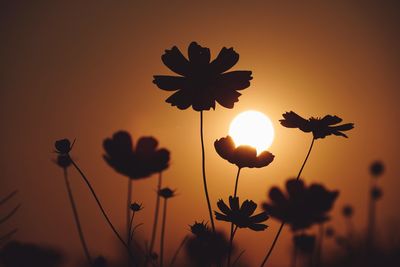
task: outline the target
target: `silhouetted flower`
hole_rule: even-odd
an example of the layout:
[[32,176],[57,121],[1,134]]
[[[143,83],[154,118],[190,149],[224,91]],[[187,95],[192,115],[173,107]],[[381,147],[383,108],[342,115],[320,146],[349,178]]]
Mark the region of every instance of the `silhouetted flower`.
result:
[[203,222],[199,223],[195,221],[196,222],[192,225],[190,225],[190,229],[193,234],[197,236],[201,236],[202,235],[207,234],[211,231],[210,230],[207,225],[207,224]]
[[322,118],[314,118],[312,117],[308,120],[303,118],[294,112],[290,111],[283,114],[284,119],[280,120],[280,122],[284,127],[291,128],[298,128],[304,132],[312,132],[315,139],[324,138],[329,135],[333,134],[337,136],[342,136],[347,138],[347,135],[342,132],[347,131],[354,128],[354,124],[350,123],[339,125],[335,125],[343,121],[342,119],[336,116],[328,115]]
[[158,193],[160,196],[166,199],[170,198],[175,196],[175,191],[170,189],[171,188],[163,188],[159,190]]
[[239,198],[230,196],[229,199],[229,208],[221,198],[217,203],[218,207],[222,213],[214,211],[217,220],[220,220],[230,222],[234,224],[240,228],[249,228],[255,231],[261,231],[265,230],[268,226],[261,223],[265,221],[269,218],[266,212],[262,212],[256,215],[252,216],[255,211],[257,207],[257,204],[250,200],[245,200],[239,208]]
[[273,161],[274,155],[267,151],[264,151],[258,155],[256,149],[250,146],[242,146],[236,147],[233,140],[229,135],[227,137],[219,139],[214,142],[214,146],[218,154],[224,159],[231,163],[236,165],[240,168],[246,167],[253,168],[259,168],[267,166]]
[[139,204],[135,202],[131,204],[130,205],[130,209],[135,212],[139,211],[143,209],[142,204]]
[[382,162],[380,161],[377,161],[373,162],[370,166],[370,170],[371,174],[375,177],[379,177],[384,171],[384,166]]
[[71,142],[67,139],[60,139],[62,140],[57,140],[55,143],[55,152],[59,154],[68,154],[71,150],[75,142],[75,139],[74,141],[71,145]]
[[61,266],[62,261],[62,257],[60,253],[55,250],[50,248],[46,248],[33,244],[27,243],[23,243],[16,241],[11,241],[2,248],[0,254],[0,262],[6,267],[31,267],[35,266],[46,267],[52,267]]
[[263,203],[263,208],[271,216],[279,220],[287,223],[291,225],[292,230],[305,229],[316,223],[321,223],[329,220],[328,212],[330,211],[338,195],[338,191],[329,191],[319,184],[313,184],[308,187],[305,187],[303,180],[290,179],[286,183],[287,196],[279,188],[275,187],[271,188],[269,195],[271,203]]
[[305,254],[311,254],[314,250],[316,242],[316,239],[314,235],[303,234],[293,235],[293,241],[296,248],[301,252]]
[[211,264],[219,264],[227,257],[229,248],[229,242],[226,236],[222,232],[216,231],[214,234],[207,226],[204,230],[204,232],[198,232],[187,240],[185,247],[186,252],[191,262],[197,264],[192,266],[208,266]]
[[130,134],[124,131],[120,131],[115,133],[112,138],[108,138],[103,142],[103,146],[106,152],[106,153],[103,157],[108,164],[118,172],[132,179],[138,179],[145,178],[154,173],[160,172],[168,168],[169,164],[169,151],[166,149],[157,149],[158,141],[152,137],[143,137],[138,140],[135,148],[133,148],[132,140]]
[[353,208],[351,205],[347,205],[343,206],[342,212],[343,216],[348,218],[352,217],[353,213],[354,213]]
[[377,186],[373,186],[375,187],[372,187],[371,192],[371,198],[375,200],[379,200],[383,195],[383,193],[381,189]]
[[335,231],[333,227],[332,226],[328,226],[325,231],[325,235],[330,238],[334,236],[335,235]]
[[57,157],[56,163],[59,167],[64,168],[68,168],[72,163],[70,156],[65,154],[59,154]]
[[217,58],[210,63],[210,52],[209,48],[203,47],[192,41],[188,48],[188,61],[182,54],[179,49],[175,46],[170,50],[166,50],[162,58],[163,63],[171,70],[182,76],[165,76],[155,75],[153,81],[160,89],[168,91],[177,91],[168,98],[166,102],[183,110],[192,106],[194,110],[199,111],[208,110],[211,108],[215,109],[215,101],[227,108],[233,108],[235,102],[237,102],[241,94],[236,90],[241,90],[250,86],[251,75],[251,71],[238,71],[226,72],[238,62],[240,56],[231,48],[222,48]]

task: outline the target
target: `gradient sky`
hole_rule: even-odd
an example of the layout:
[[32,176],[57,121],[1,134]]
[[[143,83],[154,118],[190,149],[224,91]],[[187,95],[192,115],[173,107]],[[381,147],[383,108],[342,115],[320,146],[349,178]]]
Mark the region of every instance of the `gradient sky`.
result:
[[[179,196],[171,200],[167,226],[168,259],[188,230],[188,224],[208,217],[202,186],[199,129],[199,113],[189,110],[182,111],[164,102],[170,93],[159,90],[152,82],[152,75],[170,73],[160,60],[164,50],[176,45],[186,54],[187,45],[193,41],[210,48],[213,58],[223,46],[233,47],[241,56],[235,69],[252,70],[254,78],[232,110],[217,106],[216,111],[205,112],[205,134],[209,190],[214,208],[218,197],[226,199],[233,189],[236,168],[217,156],[213,147],[214,140],[227,135],[229,124],[236,114],[251,109],[262,111],[272,119],[277,136],[270,150],[276,157],[272,165],[262,169],[243,169],[238,193],[243,198],[250,198],[259,203],[266,200],[266,193],[272,185],[283,185],[287,178],[295,176],[307,151],[311,136],[298,131],[281,127],[278,122],[283,112],[293,110],[306,117],[329,114],[341,116],[345,122],[355,122],[355,129],[349,132],[349,139],[334,137],[318,140],[303,174],[305,182],[318,182],[341,192],[333,213],[333,221],[339,232],[344,228],[339,208],[345,203],[352,203],[356,208],[355,221],[359,231],[365,229],[366,207],[369,182],[368,165],[377,158],[385,162],[386,172],[379,182],[384,188],[384,199],[378,203],[378,221],[382,241],[386,238],[391,225],[399,225],[400,217],[398,211],[400,166],[398,162],[399,140],[400,29],[399,4],[382,1],[329,1],[295,4],[283,1],[119,1],[0,1],[0,113],[2,125],[0,133],[0,194],[4,195],[15,189],[19,190],[18,197],[12,201],[23,203],[20,211],[1,231],[17,226],[19,230],[16,239],[53,245],[64,250],[72,262],[82,255],[72,218],[61,170],[52,162],[54,140],[66,137],[77,140],[72,155],[87,174],[115,224],[123,228],[127,179],[112,170],[102,159],[102,141],[118,130],[128,130],[136,141],[139,136],[153,136],[172,153],[171,167],[164,174],[165,185],[178,189]],[[103,220],[90,195],[77,173],[71,170],[71,178],[90,249],[95,253],[115,257],[115,238]],[[260,234],[245,229],[238,232],[237,239],[246,251],[245,257],[251,263],[260,263],[264,251],[277,231],[278,223],[270,219],[268,230]],[[156,182],[156,177],[134,183],[134,198],[146,207],[137,218],[139,222],[152,221]],[[277,266],[287,266],[290,233],[286,231],[271,260]],[[145,239],[149,239],[151,224],[147,223],[137,231]],[[228,231],[229,225],[218,222],[217,226]]]

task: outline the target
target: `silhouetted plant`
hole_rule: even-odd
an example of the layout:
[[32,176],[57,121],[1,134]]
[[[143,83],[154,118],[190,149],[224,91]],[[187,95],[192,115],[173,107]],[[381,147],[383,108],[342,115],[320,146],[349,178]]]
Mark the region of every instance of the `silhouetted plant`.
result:
[[[313,147],[315,139],[324,138],[329,135],[333,134],[338,136],[342,136],[347,138],[347,135],[342,132],[347,131],[354,128],[354,124],[350,123],[334,126],[339,123],[343,120],[337,116],[327,115],[321,119],[312,117],[308,120],[303,118],[294,112],[290,111],[283,114],[284,119],[280,120],[281,125],[288,128],[298,128],[304,132],[312,132],[313,136],[309,149],[297,176],[296,180],[299,180],[302,172],[309,157]],[[261,267],[263,267],[267,261],[273,250],[281,232],[285,224],[284,220],[280,226],[274,239],[267,253],[262,262]]]
[[71,145],[70,141],[67,139],[60,139],[62,140],[57,140],[55,143],[56,153],[69,157],[70,160],[75,169],[77,170],[88,187],[90,191],[102,213],[108,224],[116,236],[126,249],[130,257],[132,257],[132,255],[127,245],[127,244],[120,235],[112,223],[105,211],[91,184],[85,175],[79,167],[74,161],[69,154],[72,149],[72,147],[75,142]]
[[129,208],[132,212],[131,216],[128,230],[129,236],[127,242],[127,244],[130,251],[131,249],[131,244],[133,237],[134,232],[136,229],[137,228],[143,224],[139,224],[135,226],[134,225],[134,219],[136,212],[137,212],[143,209],[142,204],[139,204],[135,202],[129,205]]
[[292,267],[295,267],[297,262],[297,258],[299,253],[304,256],[308,258],[309,263],[308,266],[312,267],[312,263],[313,253],[315,249],[316,245],[316,239],[315,235],[311,235],[304,233],[299,233],[301,234],[297,234],[293,235],[293,242],[294,248],[292,262]]
[[171,50],[167,50],[162,57],[163,62],[170,70],[182,76],[167,76],[155,75],[153,81],[160,89],[168,91],[177,91],[168,98],[166,102],[181,109],[188,109],[191,105],[193,109],[200,112],[200,133],[202,152],[202,169],[204,189],[212,228],[215,232],[215,227],[212,214],[212,210],[207,187],[207,182],[205,170],[205,155],[203,135],[203,111],[211,108],[215,109],[215,101],[227,108],[233,108],[235,101],[236,103],[241,94],[236,90],[241,90],[250,86],[251,75],[251,71],[236,71],[226,72],[234,66],[239,60],[239,55],[231,48],[222,48],[216,59],[210,62],[210,50],[197,44],[196,42],[192,42],[188,48],[188,58],[187,60],[175,45]]
[[42,247],[34,244],[17,242],[18,241],[11,241],[3,247],[0,253],[0,261],[4,267],[56,267],[61,265],[63,258],[60,252],[53,249],[49,248]]
[[[222,213],[215,211],[216,219],[228,222],[231,222],[231,230],[229,247],[228,256],[228,261],[227,265],[230,267],[230,262],[233,240],[238,227],[241,228],[248,228],[255,231],[262,231],[266,229],[267,225],[261,223],[265,221],[269,218],[266,212],[262,212],[256,215],[253,215],[257,207],[257,204],[250,200],[246,200],[239,206],[239,197],[235,197],[229,196],[229,207],[225,204],[223,200],[221,199],[217,202],[217,206]],[[232,228],[234,224],[235,228]]]
[[[141,137],[134,148],[131,136],[127,131],[119,131],[113,134],[112,138],[104,139],[103,146],[106,152],[104,158],[107,163],[118,172],[128,177],[127,206],[127,213],[126,217],[128,240],[130,235],[129,229],[130,225],[131,210],[129,208],[132,197],[132,180],[134,180],[146,178],[155,173],[159,173],[158,186],[158,190],[161,186],[162,180],[161,172],[165,170],[169,167],[170,153],[166,148],[157,149],[158,141],[152,137]],[[159,203],[159,197],[157,194],[156,199],[156,204],[152,235],[151,238],[149,250],[149,255],[153,251],[156,232],[158,219]]]
[[[65,185],[67,190],[68,196],[73,214],[74,219],[77,230],[83,250],[86,258],[90,266],[92,266],[92,259],[85,239],[76,205],[71,186],[69,181],[68,172],[68,168],[73,164],[68,154],[59,154],[57,157],[56,162],[59,167],[62,168],[64,177]],[[70,151],[68,143],[68,139],[67,141],[59,143],[60,151]],[[65,147],[61,145],[61,143],[68,144],[64,146],[68,149],[63,148]]]
[[190,228],[193,235],[187,240],[185,248],[188,256],[192,264],[191,266],[209,266],[213,264],[221,265],[221,264],[226,258],[228,254],[229,246],[229,242],[226,236],[221,232],[217,231],[213,232],[205,223],[199,223],[195,222]]
[[93,267],[106,267],[108,266],[106,258],[103,257],[103,256],[99,256],[95,258],[93,262]]
[[385,167],[384,169],[384,164],[380,161],[374,161],[370,166],[370,172],[373,176],[374,177],[379,177],[384,173]]
[[352,219],[354,212],[354,208],[349,204],[347,204],[343,206],[342,210],[342,214],[346,221],[347,226],[347,230],[348,238],[351,239],[353,234],[354,228],[353,224]]
[[163,198],[164,198],[164,205],[162,223],[161,233],[160,242],[160,262],[159,260],[160,267],[163,267],[164,261],[164,257],[163,259],[164,253],[164,247],[165,229],[166,225],[167,205],[167,200],[175,196],[175,191],[170,189],[170,188],[165,187],[167,188],[163,188],[158,191],[158,195]]

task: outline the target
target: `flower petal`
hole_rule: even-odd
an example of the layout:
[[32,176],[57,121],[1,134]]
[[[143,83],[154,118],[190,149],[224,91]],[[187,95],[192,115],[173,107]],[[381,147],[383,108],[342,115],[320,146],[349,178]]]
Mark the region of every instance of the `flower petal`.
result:
[[190,72],[190,65],[189,61],[185,58],[179,49],[175,46],[170,50],[166,50],[164,54],[163,54],[161,58],[163,62],[168,68],[174,72],[183,76],[187,76]]
[[155,152],[157,145],[158,147],[158,142],[155,138],[151,137],[142,137],[138,140],[135,151],[139,156],[143,155],[144,156],[148,156]]
[[188,52],[190,63],[191,63],[195,66],[203,66],[209,63],[210,61],[210,52],[209,48],[203,47],[199,45],[195,42],[193,42],[189,45]]
[[230,69],[231,68],[238,62],[239,58],[239,54],[235,52],[233,48],[229,48],[223,47],[218,55],[210,64],[210,68],[214,74],[220,74]]
[[281,125],[288,128],[298,128],[305,129],[302,131],[310,132],[311,130],[309,126],[309,121],[303,118],[294,112],[292,111],[291,111],[283,114],[284,119],[280,120]]
[[256,209],[257,208],[257,204],[250,200],[245,200],[242,204],[240,208],[240,212],[243,216],[248,217],[252,215]]
[[336,116],[329,115],[325,115],[327,116],[324,116],[321,120],[323,124],[327,125],[331,125],[339,123],[343,120],[342,119]]
[[233,153],[235,149],[235,145],[233,139],[229,136],[227,136],[227,137],[219,139],[214,142],[214,146],[216,150],[217,153],[224,159],[234,164],[233,160]]
[[167,98],[166,102],[171,104],[172,106],[176,106],[180,109],[182,110],[186,109],[192,105],[192,96],[189,90],[179,90],[173,94],[168,98]]
[[251,222],[254,223],[260,223],[269,219],[268,213],[266,212],[262,212],[254,216],[250,217]]
[[264,224],[252,224],[247,227],[250,229],[256,231],[264,231],[268,226]]
[[255,166],[257,168],[259,168],[267,166],[273,161],[275,156],[271,153],[267,151],[263,151],[262,153],[257,156]]
[[217,82],[217,87],[218,85],[219,90],[242,90],[250,86],[250,80],[252,80],[252,72],[250,71],[231,71],[233,72],[228,72],[220,75]]
[[269,197],[275,205],[279,206],[280,205],[285,205],[287,202],[287,200],[285,196],[280,189],[276,187],[272,187],[269,192]]
[[234,90],[217,90],[215,93],[215,97],[216,101],[222,106],[231,109],[234,107],[234,103],[238,102],[239,100],[240,93]]
[[225,214],[228,215],[232,214],[231,213],[231,212],[230,208],[226,205],[222,199],[220,199],[217,203],[218,208]]
[[157,85],[160,89],[168,91],[175,91],[177,90],[186,88],[186,78],[184,77],[173,76],[169,76],[156,75],[154,78],[153,83]]
[[256,165],[256,160],[257,152],[255,148],[250,146],[245,145],[241,145],[234,150],[233,158],[236,165],[241,168],[246,167],[252,168]]
[[230,220],[227,216],[215,211],[214,212],[217,220],[220,220],[230,222]]
[[236,197],[229,196],[229,201],[230,207],[232,212],[239,211],[239,199],[240,198]]
[[301,198],[304,194],[305,189],[303,180],[291,179],[286,182],[286,189],[289,195],[289,198]]

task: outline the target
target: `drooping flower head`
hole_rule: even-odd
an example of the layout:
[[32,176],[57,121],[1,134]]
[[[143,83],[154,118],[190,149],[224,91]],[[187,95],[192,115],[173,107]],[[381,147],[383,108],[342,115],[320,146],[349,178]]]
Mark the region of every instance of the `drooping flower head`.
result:
[[261,231],[265,230],[268,226],[262,223],[269,218],[267,212],[262,212],[256,215],[253,215],[257,207],[257,204],[250,200],[245,200],[240,207],[239,205],[239,198],[230,196],[229,199],[229,208],[221,198],[217,203],[218,207],[222,213],[215,211],[216,219],[233,223],[235,225],[240,228],[248,228],[255,231]]
[[297,231],[295,230],[305,229],[316,223],[321,223],[329,220],[328,212],[332,209],[334,203],[339,193],[338,191],[330,191],[320,184],[312,184],[307,188],[302,180],[291,179],[286,182],[286,188],[287,194],[285,195],[278,187],[272,187],[269,193],[270,202],[263,203],[263,208],[272,217],[283,222],[290,224],[292,230]]
[[62,140],[57,140],[54,145],[55,145],[55,152],[61,155],[67,154],[71,151],[73,146],[75,142],[75,139],[72,143],[67,139],[60,139]]
[[374,201],[376,201],[382,198],[383,194],[383,192],[381,188],[377,186],[375,186],[371,188],[371,193],[370,191],[371,197]]
[[352,206],[348,204],[344,206],[343,205],[342,212],[343,216],[347,218],[349,218],[353,216],[354,210]]
[[236,165],[240,168],[246,167],[251,168],[259,168],[267,166],[273,161],[274,155],[267,151],[264,151],[258,155],[256,150],[254,147],[241,145],[236,148],[233,140],[229,135],[227,137],[219,139],[214,142],[214,146],[218,154],[224,159],[231,163]]
[[58,166],[64,169],[68,168],[72,163],[70,156],[66,154],[59,154],[56,159],[55,162]]
[[136,202],[132,203],[131,203],[129,207],[132,211],[136,212],[141,210],[143,209],[142,204],[140,204]]
[[200,223],[195,221],[196,222],[192,225],[190,225],[190,229],[193,234],[197,236],[200,236],[208,234],[210,231],[209,226],[208,228],[207,223],[201,222]]
[[108,164],[118,172],[132,179],[138,179],[145,178],[151,175],[151,174],[160,172],[168,168],[169,164],[170,154],[168,150],[163,148],[157,150],[158,142],[154,137],[143,137],[139,139],[135,147],[133,147],[131,136],[128,132],[120,131],[115,133],[112,138],[108,138],[103,142],[103,146],[106,152],[106,154],[102,156]]
[[153,81],[160,89],[168,91],[176,91],[165,101],[183,110],[191,107],[197,111],[209,110],[211,108],[215,109],[215,101],[227,108],[233,108],[234,104],[238,99],[241,94],[237,91],[249,87],[251,78],[251,71],[236,71],[226,72],[230,69],[239,61],[239,55],[233,49],[224,47],[213,61],[210,62],[210,52],[209,48],[203,47],[193,41],[188,48],[188,59],[184,57],[179,49],[175,46],[165,52],[161,57],[164,64],[171,70],[181,76],[175,76],[155,75]]
[[314,118],[312,117],[308,120],[303,118],[294,112],[290,111],[283,114],[284,119],[281,119],[280,122],[284,127],[291,128],[298,128],[304,132],[312,132],[315,139],[322,138],[332,134],[338,136],[346,137],[348,136],[342,132],[347,131],[354,128],[354,124],[350,123],[339,125],[335,125],[343,121],[338,116],[327,115],[322,118]]

